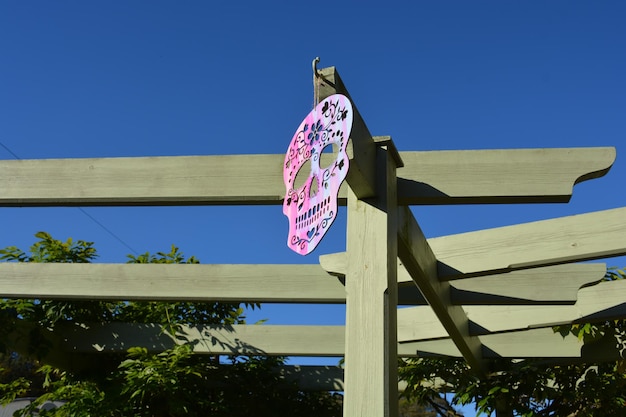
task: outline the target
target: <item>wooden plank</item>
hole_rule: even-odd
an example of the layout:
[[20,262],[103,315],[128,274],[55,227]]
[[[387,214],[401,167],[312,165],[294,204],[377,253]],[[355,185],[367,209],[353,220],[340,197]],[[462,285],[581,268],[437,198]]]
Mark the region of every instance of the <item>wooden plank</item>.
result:
[[[189,341],[196,341],[194,351],[198,354],[226,355],[241,354],[245,355],[322,356],[338,357],[344,355],[344,326],[290,326],[246,325],[195,327],[184,327],[179,335],[175,337],[161,331],[161,327],[157,325],[120,323],[112,323],[104,325],[92,325],[87,328],[75,325],[60,326],[55,330],[64,340],[64,351],[74,353],[122,353],[132,346],[143,346],[155,353]],[[580,358],[582,343],[574,336],[563,337],[549,329],[533,329],[517,332],[510,332],[481,336],[484,357],[489,359],[501,357],[514,358]],[[398,343],[398,355],[404,357],[427,356],[432,355],[462,357],[451,339]],[[613,357],[610,351],[604,357]],[[589,351],[595,351],[589,345]]]
[[472,368],[481,372],[484,368],[481,351],[482,347],[479,339],[469,334],[468,318],[461,306],[451,304],[450,297],[450,286],[448,282],[439,280],[437,274],[437,260],[420,228],[408,207],[403,207],[398,210],[399,214],[398,225],[398,255],[400,259],[434,312],[438,319],[465,359]]
[[[451,304],[463,305],[472,304],[487,304],[498,305],[507,304],[572,303],[576,301],[579,288],[587,285],[599,282],[606,272],[606,265],[601,263],[592,264],[568,264],[519,270],[505,273],[454,280],[450,282],[450,293]],[[413,280],[400,260],[398,266],[399,298],[399,305],[413,305],[426,304],[425,300],[413,284]],[[319,258],[321,266],[329,273],[343,279],[346,269],[346,252],[332,254],[323,255]]]
[[3,180],[3,185],[0,189],[0,206],[78,206],[101,205],[183,205],[206,204],[282,204],[285,188],[282,179],[282,166],[285,155],[231,155],[224,156],[141,157],[137,158],[106,158],[4,161],[0,162],[0,176]]
[[205,264],[193,265],[143,264],[84,264],[0,263],[0,296],[10,298],[74,299],[79,298],[121,300],[154,300],[252,302],[331,303],[345,303],[345,288],[337,278],[328,274],[318,265],[267,265]]
[[[522,305],[480,306],[472,305],[463,307],[471,323],[470,334],[482,336],[488,334],[577,323],[602,322],[626,317],[626,281],[602,282],[590,287],[582,288],[579,293],[578,301],[573,305]],[[398,310],[398,341],[403,342],[430,339],[447,338],[448,334],[430,307],[426,306],[403,308]]]
[[429,239],[428,241],[439,262],[439,277],[445,279],[453,279],[549,265],[626,255],[626,207],[509,226]]
[[345,343],[344,339],[345,331],[344,326],[243,325],[223,326],[183,327],[175,337],[163,331],[159,325],[149,324],[110,323],[104,325],[96,324],[85,326],[76,325],[58,326],[59,333],[65,340],[65,351],[78,353],[123,352],[133,346],[142,346],[153,352],[158,352],[194,340],[194,351],[203,354],[227,355],[312,356],[343,356]]
[[[80,298],[114,300],[165,300],[282,303],[345,303],[344,273],[340,278],[329,275],[318,265],[218,265],[116,264],[51,264],[29,263],[0,263],[0,296],[8,298],[71,299]],[[517,304],[555,302],[574,302],[579,287],[599,280],[604,274],[604,264],[574,264],[528,270],[451,282],[451,304]],[[399,265],[398,303],[402,305],[425,305],[426,301],[403,266]]]
[[[549,329],[534,329],[525,331],[494,334],[479,337],[483,345],[483,357],[487,359],[508,358],[524,359],[531,358],[552,358],[577,359],[581,357],[581,349],[583,345],[575,336],[569,335],[565,338]],[[454,344],[450,339],[441,339],[417,342],[401,343],[398,350],[403,355],[409,355],[419,353],[424,356],[432,355],[439,356],[461,357],[460,353]]]
[[578,264],[567,264],[519,270],[506,273],[451,281],[451,293],[452,303],[465,305],[472,304],[508,305],[520,304],[571,303],[576,302],[580,287],[600,282],[606,273],[606,263],[580,263]]
[[[282,175],[283,155],[248,155],[106,158],[0,161],[0,206],[78,206],[266,204],[281,205],[285,192]],[[399,152],[405,166],[398,171],[399,204],[526,203],[549,202],[563,202],[569,200],[574,183],[600,176],[608,171],[615,157],[615,148],[575,148],[571,149],[532,149],[463,151]],[[346,189],[344,185],[339,203],[345,204]]]
[[[428,239],[429,244],[439,263],[439,279],[458,279],[490,275],[524,269],[581,261],[626,255],[626,241],[623,237],[626,233],[626,207],[540,221]],[[340,274],[342,270],[344,261],[340,253],[319,258],[323,268],[331,273]]]
[[[65,370],[78,371],[91,370],[103,366],[98,353],[106,350],[114,352],[126,353],[112,346],[109,350],[104,343],[98,343],[97,339],[91,341],[91,348],[87,344],[79,351],[68,349],[68,344],[62,331],[53,332],[47,329],[39,328],[31,323],[23,322],[16,326],[14,331],[4,335],[4,341],[9,348],[23,355]],[[308,391],[343,391],[343,369],[337,366],[292,366],[286,365],[276,369],[282,379],[290,383],[296,382],[301,390]],[[122,330],[122,335],[128,335],[137,330],[152,339],[154,350],[154,341],[157,337],[153,331],[161,326],[150,325],[146,326],[125,325],[120,323],[109,326],[100,326],[95,333],[93,328],[84,334],[95,335],[104,335],[106,341],[110,337],[116,337],[116,331]],[[77,326],[61,325],[65,330],[65,334],[74,334],[72,328]],[[134,339],[138,346],[142,346],[144,341],[140,339]],[[163,344],[155,349],[159,352],[168,341],[164,340]],[[34,345],[43,346],[39,351],[33,349]],[[34,342],[32,338],[37,338],[38,342]]]
[[376,146],[371,134],[359,112],[355,102],[351,97],[334,66],[319,70],[322,82],[320,86],[320,100],[336,93],[344,95],[350,99],[353,110],[353,121],[348,151],[350,160],[350,165],[346,181],[354,193],[360,198],[372,197],[375,195],[376,183]]
[[450,204],[493,203],[566,202],[570,199],[574,184],[605,175],[615,160],[616,154],[615,148],[601,148],[526,149],[504,150],[478,150],[423,152],[402,152],[401,156],[406,165],[398,171],[398,184],[399,204]]
[[397,297],[397,228],[396,163],[390,153],[380,148],[377,157],[377,198],[366,201],[361,200],[351,191],[348,196],[347,251],[349,255],[346,277],[346,310],[344,416],[397,416],[397,328],[396,319]]
[[290,382],[296,382],[300,390],[307,391],[344,391],[344,368],[337,366],[314,366],[310,365],[302,366],[296,365],[292,366],[287,365],[279,367],[278,371],[284,380]]

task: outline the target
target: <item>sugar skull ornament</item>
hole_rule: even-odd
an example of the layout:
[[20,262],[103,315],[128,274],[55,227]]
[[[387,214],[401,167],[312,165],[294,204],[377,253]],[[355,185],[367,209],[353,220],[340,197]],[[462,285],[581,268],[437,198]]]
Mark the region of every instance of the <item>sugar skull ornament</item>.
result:
[[[339,188],[346,177],[349,166],[349,160],[346,151],[353,120],[352,106],[348,98],[337,93],[321,101],[305,118],[296,131],[290,143],[285,157],[283,174],[286,191],[282,209],[289,221],[288,246],[297,253],[305,255],[313,251],[336,218],[338,207],[337,201]],[[295,181],[299,171],[310,161],[310,173],[304,183],[296,188]],[[332,147],[337,157],[327,166],[320,166],[322,154],[328,147]]]

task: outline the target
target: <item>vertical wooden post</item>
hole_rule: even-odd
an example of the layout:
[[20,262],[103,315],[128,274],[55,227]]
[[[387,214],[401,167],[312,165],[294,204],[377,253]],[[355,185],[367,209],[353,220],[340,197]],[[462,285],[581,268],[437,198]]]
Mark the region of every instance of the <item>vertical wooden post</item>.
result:
[[348,199],[347,251],[348,263],[346,277],[346,323],[344,417],[365,417],[398,416],[397,368],[397,214],[396,171],[397,162],[392,152],[384,147],[378,147],[376,158],[377,197],[366,200],[359,200],[350,189]]

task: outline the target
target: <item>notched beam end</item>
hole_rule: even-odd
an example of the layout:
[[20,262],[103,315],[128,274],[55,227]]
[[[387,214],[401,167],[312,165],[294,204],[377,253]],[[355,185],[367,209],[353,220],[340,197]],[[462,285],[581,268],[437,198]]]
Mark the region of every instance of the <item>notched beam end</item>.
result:
[[319,258],[320,266],[329,274],[337,277],[341,279],[345,279],[345,275],[347,270],[347,256],[346,252],[340,252],[338,253],[322,255]]
[[[592,149],[595,157],[594,162],[596,169],[581,175],[574,180],[574,185],[585,181],[602,177],[608,173],[616,159],[616,147],[605,147],[599,148]],[[591,149],[587,152],[591,153]]]

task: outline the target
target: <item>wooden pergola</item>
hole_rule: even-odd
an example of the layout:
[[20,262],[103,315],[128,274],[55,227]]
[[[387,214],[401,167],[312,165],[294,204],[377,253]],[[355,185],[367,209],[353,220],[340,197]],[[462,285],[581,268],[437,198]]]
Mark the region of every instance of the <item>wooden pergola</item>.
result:
[[[189,340],[197,340],[196,353],[307,356],[345,356],[345,369],[329,367],[296,367],[285,371],[301,379],[303,386],[344,391],[344,416],[393,416],[397,414],[397,357],[428,355],[462,357],[480,374],[488,371],[491,358],[534,358],[611,359],[605,344],[583,346],[577,338],[554,334],[550,326],[590,320],[603,320],[626,317],[626,281],[598,283],[606,273],[605,264],[576,262],[626,255],[626,208],[616,209],[427,239],[408,206],[427,205],[522,203],[563,203],[569,201],[574,184],[605,175],[617,156],[614,148],[487,150],[409,152],[397,151],[390,137],[372,137],[353,102],[354,116],[350,146],[350,169],[339,200],[348,207],[346,252],[320,256],[318,265],[284,265],[52,264],[0,263],[0,295],[4,298],[154,300],[297,303],[346,303],[346,326],[241,325],[185,328],[180,332]],[[232,155],[224,156],[160,157],[0,161],[0,206],[266,205],[281,205],[285,191],[282,176],[283,155]],[[54,345],[47,359],[63,366],[84,367],[100,352],[122,351],[138,344],[159,351],[182,341],[161,332],[155,324],[119,324],[62,326],[47,335]],[[322,69],[322,98],[338,92],[350,97],[335,68]],[[17,346],[25,339],[15,336],[13,340]]]

